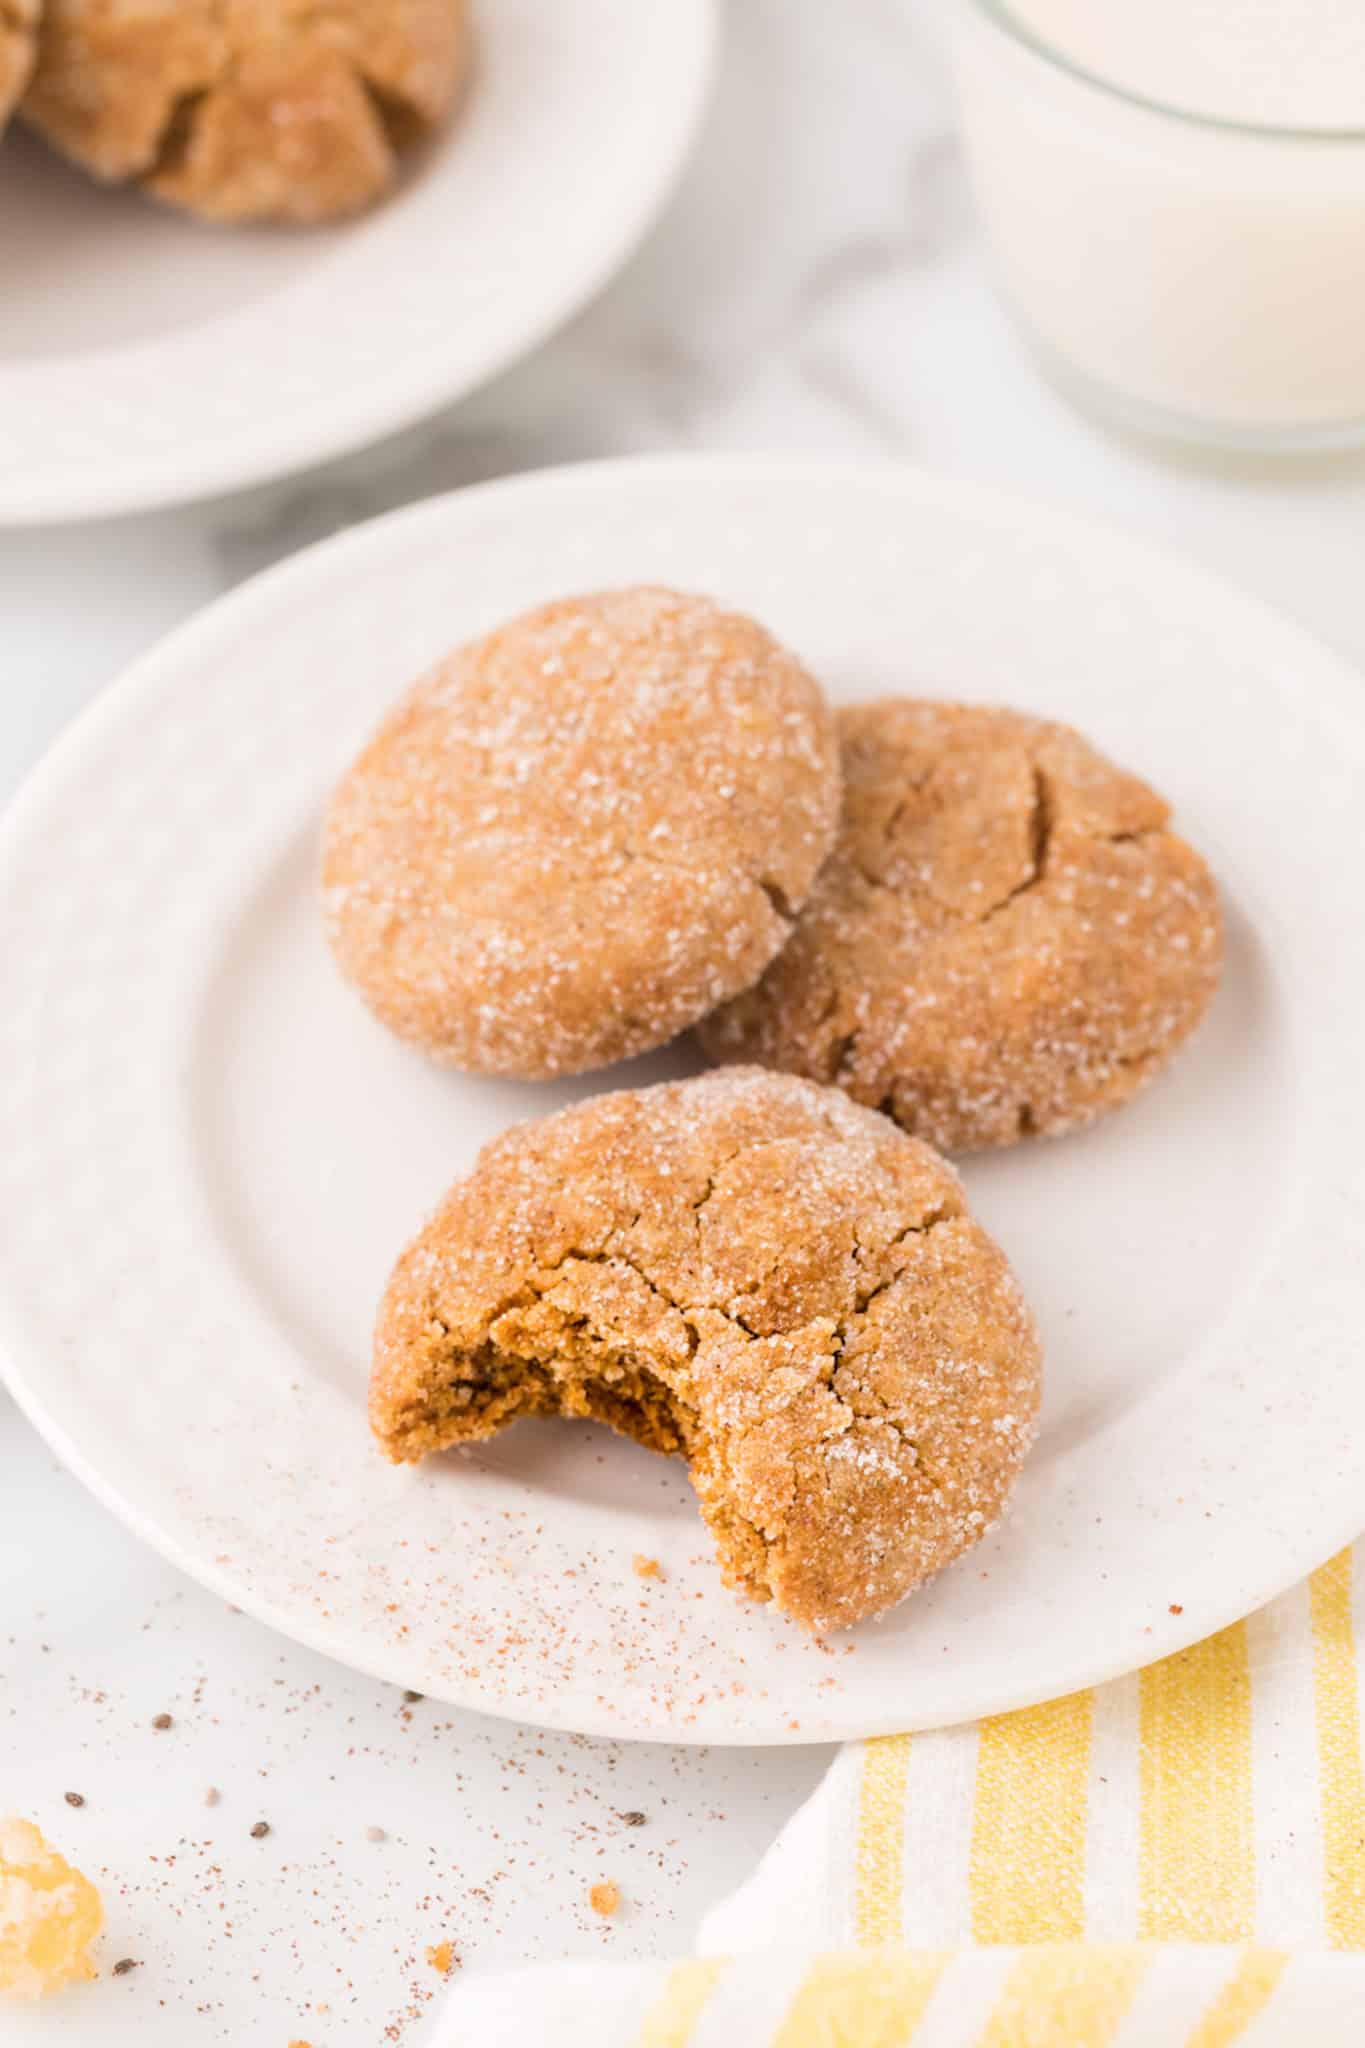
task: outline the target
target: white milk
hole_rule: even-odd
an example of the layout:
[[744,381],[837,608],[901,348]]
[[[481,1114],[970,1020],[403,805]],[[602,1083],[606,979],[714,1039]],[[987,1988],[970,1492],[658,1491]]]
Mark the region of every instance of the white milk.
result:
[[974,179],[1009,301],[1054,365],[1136,418],[1234,442],[1269,445],[1365,438],[1365,0],[1002,0],[1003,22],[989,0],[963,0],[958,77]]

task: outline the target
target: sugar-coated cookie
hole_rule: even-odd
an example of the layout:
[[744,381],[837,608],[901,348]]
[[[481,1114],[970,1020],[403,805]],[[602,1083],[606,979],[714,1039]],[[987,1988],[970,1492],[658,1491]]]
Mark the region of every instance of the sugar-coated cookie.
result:
[[470,58],[469,0],[255,0],[45,0],[35,74],[23,103],[23,116],[65,154],[105,181],[135,180],[158,197],[211,220],[315,222],[353,213],[379,197],[393,183],[402,146],[435,128],[449,111],[465,78]]
[[704,597],[640,587],[553,602],[456,651],[402,699],[340,785],[327,818],[322,876],[328,932],[339,964],[377,1015],[402,1037],[464,1070],[542,1078],[585,1070],[662,1044],[757,978],[779,950],[835,836],[841,787],[833,722],[813,678],[759,624]]
[[703,1023],[702,1042],[717,1060],[754,1060],[833,1084],[892,1115],[904,1128],[951,1152],[1008,1144],[1033,1133],[1060,1133],[1122,1103],[1163,1068],[1204,1014],[1220,978],[1222,933],[1217,891],[1205,861],[1168,827],[1169,806],[1141,781],[1110,764],[1072,729],[1012,711],[893,699],[843,710],[839,720],[846,793],[840,838],[786,949],[760,982]]
[[521,1414],[592,1416],[655,1450],[684,1455],[727,1582],[818,1631],[843,1626],[890,1606],[974,1543],[998,1516],[1035,1430],[1041,1359],[1033,1323],[1001,1252],[969,1214],[957,1176],[932,1150],[836,1091],[759,1069],[726,1069],[697,1079],[598,1097],[495,1139],[397,1264],[378,1319],[369,1413],[381,1448],[397,1462],[488,1436]]

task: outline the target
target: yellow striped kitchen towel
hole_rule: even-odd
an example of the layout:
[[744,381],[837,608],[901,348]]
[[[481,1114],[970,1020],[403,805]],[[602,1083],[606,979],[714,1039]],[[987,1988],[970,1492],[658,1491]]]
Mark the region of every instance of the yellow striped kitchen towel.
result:
[[446,2005],[437,2040],[482,2048],[541,2041],[605,2048],[1237,2048],[1365,2048],[1365,1775],[1362,1771],[1360,1642],[1365,1583],[1365,1542],[1250,1619],[1122,1681],[968,1727],[849,1745],[750,1880],[704,1923],[698,1957],[669,1964],[579,1964],[468,1983]]

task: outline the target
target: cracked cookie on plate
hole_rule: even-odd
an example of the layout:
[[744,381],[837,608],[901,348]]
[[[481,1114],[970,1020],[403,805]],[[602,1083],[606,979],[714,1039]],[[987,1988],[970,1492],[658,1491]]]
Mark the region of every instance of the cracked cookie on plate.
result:
[[393,184],[402,148],[437,127],[453,105],[469,65],[468,0],[254,0],[47,0],[41,24],[36,69],[22,106],[24,118],[65,154],[105,181],[135,181],[159,198],[212,220],[317,222],[356,212],[379,197]]
[[596,1098],[496,1138],[398,1262],[378,1317],[370,1403],[371,1425],[386,1455],[400,1463],[491,1435],[522,1414],[593,1417],[652,1449],[684,1456],[727,1583],[822,1631],[888,1608],[978,1540],[999,1514],[1034,1433],[1041,1360],[1033,1322],[1002,1254],[968,1211],[958,1177],[932,1150],[836,1091],[752,1067]]
[[338,788],[327,819],[323,858],[324,909],[338,964],[382,1022],[442,1061],[469,1071],[540,1078],[598,1067],[663,1044],[758,977],[785,942],[837,831],[840,779],[834,723],[815,680],[756,622],[705,597],[637,587],[550,602],[456,651],[400,701]]
[[1221,975],[1222,931],[1216,886],[1202,857],[1168,828],[1169,805],[1141,781],[1111,764],[1072,729],[1009,710],[896,699],[845,709],[839,719],[846,792],[840,837],[785,950],[759,983],[703,1022],[700,1037],[716,1060],[754,1060],[836,1085],[949,1152],[1004,1145],[1032,1133],[1060,1133],[1124,1102],[1164,1067],[1204,1014]]
[[0,0],[0,133],[4,128],[10,115],[29,81],[35,59],[37,31],[40,11],[40,0]]

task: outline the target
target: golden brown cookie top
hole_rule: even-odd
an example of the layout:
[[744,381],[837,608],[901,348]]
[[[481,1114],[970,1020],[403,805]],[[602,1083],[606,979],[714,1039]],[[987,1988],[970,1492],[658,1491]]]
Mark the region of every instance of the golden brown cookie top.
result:
[[779,949],[833,839],[840,790],[833,724],[815,681],[761,626],[702,597],[643,587],[555,601],[455,652],[401,701],[338,788],[327,821],[322,874],[329,935],[342,968],[377,1014],[402,1037],[465,1069],[536,1076],[572,1073],[660,1045],[757,977]]
[[785,951],[759,984],[702,1025],[704,1043],[716,1059],[752,1058],[834,1083],[949,1151],[1011,1142],[1024,1134],[1065,1130],[1124,1100],[1161,1068],[1202,1016],[1218,982],[1223,946],[1216,889],[1202,858],[1167,828],[1168,805],[1145,784],[1112,765],[1071,728],[1006,710],[898,699],[843,710],[839,722],[846,791],[840,838]]
[[41,0],[0,0],[0,132],[4,127],[10,114],[28,83],[35,60],[37,29]]
[[657,1448],[682,1447],[729,1581],[815,1628],[840,1626],[888,1606],[976,1540],[997,1516],[1034,1431],[1040,1356],[1032,1322],[1002,1255],[968,1213],[957,1176],[934,1152],[835,1091],[756,1069],[727,1069],[689,1081],[599,1097],[494,1140],[397,1265],[379,1317],[371,1391],[371,1424],[389,1456],[404,1460],[488,1434],[517,1412],[591,1413]]
[[305,0],[46,0],[36,73],[23,105],[25,117],[71,157],[106,180],[137,179],[160,197],[212,219],[315,221],[350,213],[379,196],[393,181],[400,146],[438,124],[453,102],[469,66],[468,0],[335,0],[324,8]]

